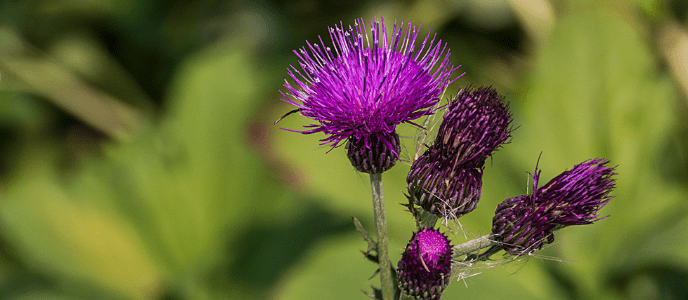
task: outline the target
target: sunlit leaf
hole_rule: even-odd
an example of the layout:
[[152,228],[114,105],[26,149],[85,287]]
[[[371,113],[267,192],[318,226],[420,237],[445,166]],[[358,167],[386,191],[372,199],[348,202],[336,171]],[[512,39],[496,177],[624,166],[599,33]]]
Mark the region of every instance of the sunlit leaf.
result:
[[[28,264],[31,268],[59,276],[65,276],[92,282],[128,297],[137,298],[145,298],[158,294],[161,282],[161,274],[156,268],[142,244],[140,238],[126,221],[86,204],[73,202],[63,188],[57,186],[49,171],[37,171],[26,174],[28,178],[20,182],[4,197],[0,210],[2,231],[14,249],[19,251],[21,259]],[[40,166],[40,162],[35,162],[34,166]]]

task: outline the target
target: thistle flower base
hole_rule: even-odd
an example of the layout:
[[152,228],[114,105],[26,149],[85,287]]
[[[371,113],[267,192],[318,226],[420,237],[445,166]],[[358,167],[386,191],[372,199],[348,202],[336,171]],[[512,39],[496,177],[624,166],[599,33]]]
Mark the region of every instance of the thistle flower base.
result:
[[370,141],[351,137],[347,143],[347,155],[350,161],[356,170],[360,172],[374,174],[381,173],[390,169],[396,164],[400,150],[400,140],[398,134],[394,132],[391,134],[378,134],[369,136]]

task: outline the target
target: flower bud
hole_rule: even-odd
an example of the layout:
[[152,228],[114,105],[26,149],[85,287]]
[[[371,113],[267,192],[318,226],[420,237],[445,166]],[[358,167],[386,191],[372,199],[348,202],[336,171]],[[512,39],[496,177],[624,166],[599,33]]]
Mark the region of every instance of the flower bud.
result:
[[415,297],[417,299],[440,299],[442,293],[448,283],[451,270],[451,265],[452,247],[448,238],[438,231],[432,228],[424,228],[414,233],[403,254],[398,266],[398,271],[399,287],[407,295]]
[[365,173],[381,173],[390,169],[396,164],[400,150],[400,141],[398,133],[394,132],[390,134],[376,134],[365,137],[371,140],[367,141],[352,136],[347,143],[347,156],[354,167],[357,171]]
[[499,244],[498,248],[504,249],[507,253],[520,255],[531,253],[554,241],[553,231],[569,225],[579,225],[590,224],[602,218],[596,214],[612,197],[608,195],[615,186],[612,176],[616,174],[613,167],[606,167],[608,160],[594,159],[579,164],[555,177],[542,187],[537,189],[540,171],[535,170],[533,188],[535,192],[531,195],[527,195],[510,198],[498,205],[493,220],[492,233]]
[[474,91],[469,88],[461,90],[454,100],[450,102],[434,143],[413,163],[407,177],[409,195],[415,204],[432,213],[444,217],[459,218],[475,209],[480,198],[482,183],[482,177],[485,160],[499,147],[508,142],[511,133],[510,124],[512,120],[508,107],[492,87],[481,87]]

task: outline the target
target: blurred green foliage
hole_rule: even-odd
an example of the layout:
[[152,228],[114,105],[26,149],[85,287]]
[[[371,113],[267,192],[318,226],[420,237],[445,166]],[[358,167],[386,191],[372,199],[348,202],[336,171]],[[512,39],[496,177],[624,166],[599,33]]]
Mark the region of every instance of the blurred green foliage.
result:
[[[488,270],[476,268],[472,276],[450,285],[443,299],[681,299],[688,297],[688,121],[685,79],[675,70],[688,70],[679,40],[686,37],[688,6],[684,1],[636,0],[595,1],[557,0],[468,1],[444,0],[345,2],[328,0],[270,1],[179,1],[36,0],[0,2],[0,295],[0,299],[365,299],[360,290],[379,284],[377,278],[368,280],[376,268],[359,253],[367,247],[350,222],[354,215],[369,229],[373,226],[368,179],[351,168],[342,148],[318,147],[320,135],[301,135],[277,129],[297,129],[309,121],[294,115],[273,126],[272,122],[292,108],[278,100],[287,66],[298,64],[292,50],[327,34],[326,26],[377,16],[420,24],[436,33],[452,48],[452,61],[465,73],[445,96],[468,84],[493,85],[510,100],[517,127],[511,144],[498,151],[486,168],[482,199],[478,209],[447,228],[456,244],[489,231],[495,206],[506,198],[526,193],[528,176],[542,151],[543,182],[588,158],[605,157],[618,166],[616,197],[600,212],[609,217],[592,225],[558,231],[555,244],[529,257]],[[384,175],[392,260],[395,265],[416,224],[401,206],[410,157],[416,151],[414,126],[399,127],[405,146],[403,162]],[[667,27],[676,29],[666,43]]]

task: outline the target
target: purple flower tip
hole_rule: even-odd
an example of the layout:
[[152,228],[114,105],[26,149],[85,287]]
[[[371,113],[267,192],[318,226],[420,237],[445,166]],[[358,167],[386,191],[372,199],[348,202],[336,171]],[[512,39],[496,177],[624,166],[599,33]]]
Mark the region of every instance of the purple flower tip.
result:
[[512,130],[510,126],[512,118],[507,105],[499,94],[492,87],[481,87],[475,90],[470,88],[462,89],[455,98],[450,102],[434,143],[413,164],[407,178],[409,194],[415,204],[430,212],[444,217],[459,218],[475,209],[480,198],[484,162],[497,148],[509,141]]
[[418,299],[439,299],[443,291],[448,283],[451,269],[451,261],[452,247],[448,238],[438,231],[432,228],[424,228],[414,234],[407,246],[398,265],[398,270],[399,286],[407,295],[415,297]]
[[607,167],[608,160],[594,159],[579,164],[555,177],[542,187],[537,189],[540,172],[536,167],[533,186],[534,194],[521,196],[508,199],[498,205],[493,221],[492,232],[496,240],[500,242],[499,248],[503,249],[510,254],[526,254],[540,249],[544,244],[548,244],[554,241],[553,231],[569,225],[579,225],[590,224],[603,218],[596,213],[614,197],[609,194],[616,184],[612,178],[615,167]]
[[469,87],[461,90],[453,101],[449,103],[446,114],[440,127],[434,145],[443,157],[450,158],[458,164],[467,164],[480,165],[499,147],[508,142],[511,136],[511,127],[512,117],[507,104],[494,88],[487,86],[473,90]]
[[[370,35],[363,19],[357,19],[347,31],[342,24],[329,29],[332,47],[325,46],[321,38],[318,44],[307,43],[307,47],[294,51],[299,59],[300,69],[290,66],[289,73],[295,84],[285,81],[286,93],[282,92],[283,100],[297,107],[297,111],[314,121],[303,131],[295,131],[306,134],[321,132],[327,135],[321,142],[336,147],[351,139],[363,144],[352,147],[360,151],[375,148],[375,140],[392,141],[396,126],[434,112],[433,106],[437,103],[443,90],[453,81],[452,74],[459,67],[453,67],[449,60],[450,50],[440,41],[435,42],[435,36],[427,35],[417,49],[416,40],[420,31],[410,24],[397,26],[396,22],[389,38],[383,19],[376,19],[370,23]],[[390,152],[396,161],[399,154],[397,149],[391,148]],[[370,138],[375,134],[379,138]]]

